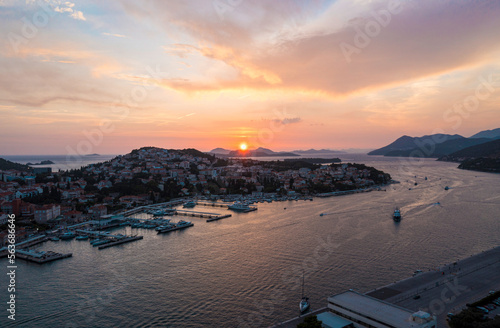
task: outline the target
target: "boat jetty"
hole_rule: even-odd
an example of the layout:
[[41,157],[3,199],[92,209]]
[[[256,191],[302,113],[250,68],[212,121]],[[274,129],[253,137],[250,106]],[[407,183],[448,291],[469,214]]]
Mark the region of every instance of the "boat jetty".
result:
[[[61,259],[67,258],[72,256],[72,253],[63,254],[51,251],[43,251],[39,252],[29,249],[29,247],[45,242],[49,239],[46,235],[40,235],[29,239],[15,244],[15,253],[17,258],[36,263],[41,264]],[[8,256],[8,247],[4,247],[0,249],[0,258]]]
[[51,251],[42,251],[38,252],[31,250],[16,250],[16,257],[22,259],[35,263],[42,264],[53,261],[70,257],[72,256],[72,253],[63,254]]
[[122,244],[134,241],[143,239],[143,236],[128,236],[120,234],[112,235],[108,232],[97,231],[85,230],[78,229],[74,231],[81,236],[90,236],[90,242],[94,247],[98,247],[98,249],[102,249]]

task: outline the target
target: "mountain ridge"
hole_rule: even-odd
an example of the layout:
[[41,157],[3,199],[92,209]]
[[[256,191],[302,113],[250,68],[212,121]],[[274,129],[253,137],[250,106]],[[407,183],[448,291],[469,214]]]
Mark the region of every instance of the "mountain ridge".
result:
[[378,155],[400,157],[416,157],[439,158],[467,148],[482,144],[496,139],[500,139],[500,128],[481,131],[467,138],[457,134],[441,134],[425,135],[421,137],[413,137],[406,135],[401,136],[391,143],[385,146],[367,153],[370,155]]

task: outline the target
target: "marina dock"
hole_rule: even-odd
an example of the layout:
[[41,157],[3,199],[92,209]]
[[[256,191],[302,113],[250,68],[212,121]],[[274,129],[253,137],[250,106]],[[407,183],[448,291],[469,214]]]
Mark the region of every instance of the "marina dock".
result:
[[231,217],[232,215],[230,214],[226,214],[228,215],[224,215],[211,218],[207,219],[206,222],[210,222],[219,220]]
[[227,217],[227,216],[219,214],[220,213],[201,212],[197,211],[185,210],[178,209],[180,210],[176,210],[175,214],[178,215],[186,216],[191,217],[196,217],[212,219],[213,218],[217,219],[218,218],[223,218],[223,216]]
[[57,260],[67,258],[72,256],[72,253],[63,254],[50,251],[44,252],[38,252],[22,250],[16,250],[16,257],[21,259],[39,264],[43,264]]
[[98,247],[99,250],[107,248],[134,241],[143,239],[143,236],[130,236],[132,237],[127,237],[116,241],[104,244]]
[[197,205],[205,206],[216,207],[229,208],[227,207],[233,203],[225,202],[215,202],[201,201],[197,201],[196,204]]
[[37,244],[42,243],[48,240],[47,236],[46,235],[42,235],[24,241],[16,244],[16,248],[25,248],[33,246]]

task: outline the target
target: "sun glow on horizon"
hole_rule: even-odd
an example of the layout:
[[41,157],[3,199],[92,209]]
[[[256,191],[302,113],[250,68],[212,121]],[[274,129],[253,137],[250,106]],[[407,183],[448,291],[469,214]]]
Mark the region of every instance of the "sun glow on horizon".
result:
[[246,151],[248,147],[249,146],[245,143],[241,143],[239,147],[241,151]]

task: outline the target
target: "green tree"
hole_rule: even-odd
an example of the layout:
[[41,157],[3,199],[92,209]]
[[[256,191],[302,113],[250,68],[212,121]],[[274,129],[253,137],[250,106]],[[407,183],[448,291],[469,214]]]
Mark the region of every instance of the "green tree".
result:
[[303,322],[297,325],[297,328],[322,328],[322,321],[320,321],[318,320],[316,315],[312,315],[305,318]]

